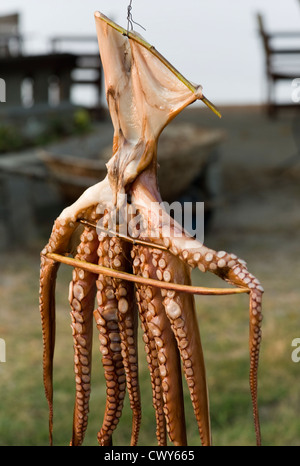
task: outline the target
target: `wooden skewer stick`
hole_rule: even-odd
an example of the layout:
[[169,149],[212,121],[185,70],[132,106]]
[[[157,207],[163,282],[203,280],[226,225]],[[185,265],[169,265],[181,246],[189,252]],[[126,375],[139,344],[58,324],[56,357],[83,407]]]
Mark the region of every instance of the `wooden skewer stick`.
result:
[[251,291],[247,288],[215,288],[199,287],[168,282],[147,278],[105,267],[69,257],[54,253],[47,253],[45,256],[49,259],[82,269],[92,273],[106,275],[114,278],[121,279],[145,285],[157,287],[163,289],[173,290],[179,292],[185,292],[200,295],[227,295],[247,293]]

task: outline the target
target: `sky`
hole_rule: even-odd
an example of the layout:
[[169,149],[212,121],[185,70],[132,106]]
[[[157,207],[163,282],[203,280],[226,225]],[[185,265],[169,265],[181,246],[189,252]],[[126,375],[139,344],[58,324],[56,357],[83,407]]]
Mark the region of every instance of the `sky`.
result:
[[[257,33],[256,13],[260,12],[264,15],[268,28],[273,31],[300,30],[300,0],[136,0],[132,0],[133,19],[144,27],[146,31],[136,26],[135,29],[160,51],[187,79],[203,86],[205,95],[216,104],[245,104],[260,103],[265,100],[264,59],[262,47]],[[94,11],[100,11],[124,27],[127,27],[127,7],[130,0],[1,0],[0,15],[17,11],[21,12],[21,30],[25,37],[25,50],[29,53],[45,52],[49,50],[49,38],[58,35],[96,35],[94,19]]]

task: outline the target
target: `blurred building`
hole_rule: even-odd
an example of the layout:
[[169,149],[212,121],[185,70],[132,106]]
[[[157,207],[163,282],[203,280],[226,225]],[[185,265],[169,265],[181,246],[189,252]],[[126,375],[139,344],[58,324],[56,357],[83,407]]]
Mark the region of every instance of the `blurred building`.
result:
[[[78,105],[74,98],[74,90],[80,87],[93,89],[93,100],[92,104],[83,100],[80,105],[86,108],[96,116],[100,114],[101,108],[101,93],[102,79],[101,64],[96,37],[76,36],[53,37],[49,38],[50,52],[42,54],[31,54],[23,53],[24,38],[20,29],[20,16],[18,12],[0,17],[0,77],[5,83],[5,99],[6,105],[0,107],[0,121],[9,118],[17,119],[35,115],[39,118],[54,113],[68,112]],[[87,44],[86,50],[82,49],[82,44]]]

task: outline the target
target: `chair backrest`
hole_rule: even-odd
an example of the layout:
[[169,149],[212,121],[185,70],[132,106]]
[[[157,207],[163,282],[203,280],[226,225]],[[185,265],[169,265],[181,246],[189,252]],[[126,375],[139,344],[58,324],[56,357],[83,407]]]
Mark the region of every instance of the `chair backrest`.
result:
[[8,15],[2,16],[0,16],[0,34],[7,34],[5,35],[13,34],[17,34],[19,31],[19,15],[20,14],[17,13]]
[[21,38],[19,33],[19,29],[20,17],[19,13],[15,13],[7,15],[0,16],[0,56],[8,56],[22,53],[21,52]]

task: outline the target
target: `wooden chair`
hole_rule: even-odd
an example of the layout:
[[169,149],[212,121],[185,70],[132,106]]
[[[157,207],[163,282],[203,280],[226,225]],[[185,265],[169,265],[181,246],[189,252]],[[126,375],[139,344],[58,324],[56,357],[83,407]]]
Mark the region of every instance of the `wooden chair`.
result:
[[276,85],[281,81],[291,81],[291,95],[292,93],[292,83],[294,79],[300,78],[300,46],[290,47],[279,47],[275,45],[275,40],[287,40],[290,42],[298,38],[300,43],[300,27],[299,31],[279,32],[274,32],[270,33],[266,31],[264,20],[261,14],[257,14],[257,17],[259,32],[263,44],[265,55],[265,66],[268,90],[267,95],[267,110],[269,115],[273,115],[279,107],[288,107],[295,106],[292,101],[292,96],[290,103],[279,103],[276,99]]

